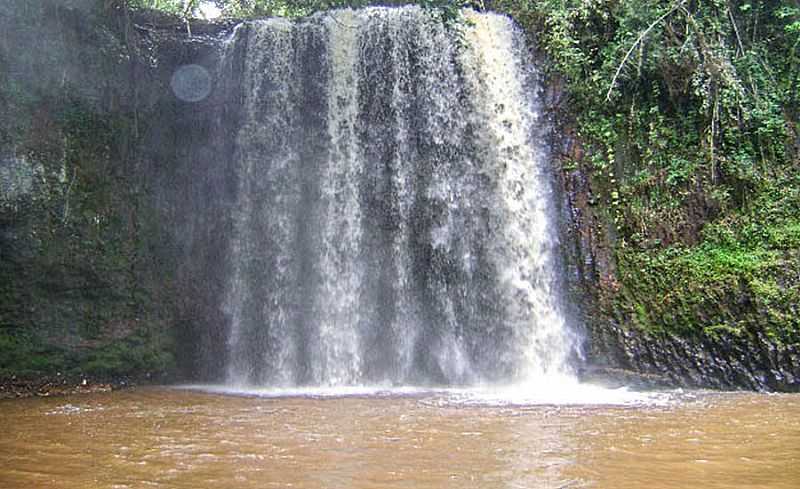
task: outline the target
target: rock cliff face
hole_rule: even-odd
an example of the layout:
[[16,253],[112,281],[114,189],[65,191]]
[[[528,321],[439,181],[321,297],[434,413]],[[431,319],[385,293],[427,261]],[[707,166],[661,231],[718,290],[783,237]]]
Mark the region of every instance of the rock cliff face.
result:
[[590,356],[594,361],[585,372],[585,378],[599,380],[612,378],[617,382],[646,386],[673,386],[786,391],[800,391],[800,352],[795,345],[779,346],[762,335],[742,338],[731,335],[693,339],[674,336],[658,336],[611,324],[607,324],[595,328],[592,333],[590,347]]
[[180,102],[169,87],[175,68],[190,62],[213,64],[217,46],[201,28],[189,40],[184,25],[152,13],[138,14],[107,6],[112,2],[44,1],[2,3],[0,14],[0,138],[0,376],[44,373],[87,374],[144,377],[174,369],[175,333],[188,321],[186,300],[178,300],[178,284],[195,272],[183,270],[181,256],[192,251],[175,239],[184,223],[169,222],[169,208],[182,200],[171,180],[199,174],[199,169],[191,167],[192,146],[207,127],[201,106]]
[[[605,383],[615,386],[624,385],[647,387],[690,387],[787,391],[800,392],[800,349],[797,344],[771,337],[763,331],[763,325],[772,320],[769,309],[756,303],[747,289],[732,296],[721,296],[713,309],[702,311],[694,317],[680,319],[695,325],[678,333],[658,330],[623,308],[637,299],[625,296],[615,258],[616,240],[613,217],[598,195],[602,194],[596,176],[589,166],[580,164],[575,168],[562,168],[560,179],[567,203],[563,229],[570,245],[567,249],[572,291],[582,307],[585,328],[585,363],[581,374],[584,380]],[[557,122],[554,138],[560,163],[586,161],[580,143],[572,133],[569,116],[557,111],[558,90],[553,98]],[[712,322],[736,324],[736,315],[759,318],[759,323],[746,323],[742,329],[707,328],[703,325]],[[695,225],[699,230],[706,222],[707,216],[698,216]]]
[[[115,2],[42,0],[31,2],[16,1],[0,3],[0,134],[0,376],[59,372],[144,377],[168,372],[184,378],[212,380],[225,361],[222,312],[216,306],[225,286],[214,279],[226,265],[226,239],[234,224],[218,213],[235,205],[236,176],[215,162],[234,153],[232,131],[241,103],[213,78],[224,48],[220,40],[232,32],[233,25],[186,24],[154,13],[135,13],[107,6]],[[585,378],[638,384],[786,390],[800,390],[800,353],[797,348],[751,330],[675,336],[642,328],[630,315],[612,313],[604,306],[619,289],[613,220],[597,189],[592,173],[582,166],[561,171],[565,202],[562,210],[573,291],[583,306],[587,334]],[[565,122],[554,135],[564,161],[581,161],[581,146]],[[557,114],[560,89],[554,82],[550,88],[552,106]],[[234,72],[243,68],[234,63],[224,69]]]

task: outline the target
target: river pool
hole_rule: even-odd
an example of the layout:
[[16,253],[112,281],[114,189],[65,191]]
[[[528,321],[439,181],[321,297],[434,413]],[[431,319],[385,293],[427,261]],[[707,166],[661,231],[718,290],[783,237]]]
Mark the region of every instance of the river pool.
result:
[[192,389],[153,387],[78,396],[0,401],[0,488],[291,488],[580,488],[800,488],[800,396],[740,393],[675,392],[603,405],[526,405],[444,391],[349,392],[344,396],[310,392],[246,395]]

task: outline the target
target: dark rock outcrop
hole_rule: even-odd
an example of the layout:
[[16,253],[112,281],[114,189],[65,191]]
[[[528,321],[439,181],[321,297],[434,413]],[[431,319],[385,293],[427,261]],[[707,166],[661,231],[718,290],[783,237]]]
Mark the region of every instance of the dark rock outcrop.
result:
[[635,385],[647,387],[667,387],[676,386],[698,388],[766,390],[800,392],[800,353],[795,346],[779,346],[762,335],[743,337],[728,334],[692,339],[634,331],[618,325],[605,324],[592,331],[587,353],[589,363],[582,373],[583,379],[605,383]]
[[[176,345],[204,343],[196,338],[196,331],[214,331],[196,318],[214,322],[199,306],[215,287],[203,279],[203,268],[219,262],[219,256],[196,256],[188,229],[212,239],[225,231],[204,229],[202,219],[209,181],[216,177],[197,163],[209,164],[214,158],[198,157],[198,152],[230,150],[214,147],[207,133],[214,124],[204,107],[219,101],[212,96],[192,103],[178,99],[169,84],[180,66],[195,64],[214,72],[222,36],[232,28],[230,24],[184,23],[153,11],[129,11],[112,2],[89,0],[4,1],[0,8],[0,144],[0,375],[37,376],[57,373],[151,377],[155,373],[174,372],[174,356],[191,359],[193,354]],[[185,222],[186,206],[195,205],[196,222]],[[192,375],[192,361],[182,362],[185,375]],[[193,337],[194,341],[181,341],[181,335]]]

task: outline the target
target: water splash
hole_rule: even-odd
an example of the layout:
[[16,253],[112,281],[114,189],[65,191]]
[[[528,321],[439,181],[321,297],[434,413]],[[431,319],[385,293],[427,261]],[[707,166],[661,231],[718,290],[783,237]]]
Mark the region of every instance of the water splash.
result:
[[287,398],[336,399],[355,397],[396,399],[401,398],[413,398],[423,405],[437,407],[513,407],[546,406],[640,406],[659,407],[682,404],[696,399],[696,394],[679,390],[642,392],[621,388],[612,389],[594,385],[576,383],[574,378],[553,376],[547,381],[501,386],[451,387],[427,388],[416,386],[362,385],[268,387],[193,384],[175,386],[176,389],[196,391],[222,395],[274,399]]

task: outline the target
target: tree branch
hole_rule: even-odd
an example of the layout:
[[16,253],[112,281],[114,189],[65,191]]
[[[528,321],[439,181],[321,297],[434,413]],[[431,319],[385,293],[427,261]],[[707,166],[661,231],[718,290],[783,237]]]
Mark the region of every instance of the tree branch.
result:
[[740,36],[738,28],[737,23],[730,7],[730,4],[727,4],[727,9],[728,13],[735,35],[742,57],[746,54],[743,46],[742,40]]
[[672,8],[647,27],[639,36],[627,52],[621,63],[620,63],[612,80],[606,95],[606,101],[610,101],[612,92],[616,85],[616,82],[623,68],[627,62],[630,56],[636,48],[644,39],[651,30],[685,3],[687,0],[682,0],[678,3],[674,4]]

